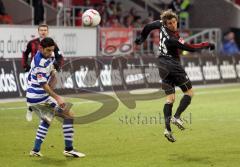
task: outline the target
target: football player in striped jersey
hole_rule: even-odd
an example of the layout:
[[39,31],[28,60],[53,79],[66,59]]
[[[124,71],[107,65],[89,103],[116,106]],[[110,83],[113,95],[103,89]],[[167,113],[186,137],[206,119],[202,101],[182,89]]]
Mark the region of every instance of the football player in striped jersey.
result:
[[[85,155],[73,149],[73,136],[74,132],[73,123],[73,117],[71,117],[70,112],[66,110],[64,99],[56,93],[53,90],[49,85],[49,81],[50,81],[54,74],[55,70],[53,63],[55,58],[52,54],[55,48],[55,44],[52,38],[47,37],[40,41],[40,46],[39,50],[34,57],[31,63],[31,68],[29,72],[28,79],[28,86],[26,95],[27,101],[27,105],[34,110],[34,109],[38,109],[37,105],[43,105],[47,106],[50,110],[51,114],[55,115],[55,114],[63,117],[63,124],[62,126],[64,135],[65,147],[63,154],[66,156],[79,157],[84,157]],[[41,145],[46,135],[47,135],[48,129],[50,125],[51,119],[47,119],[46,115],[42,114],[40,115],[41,121],[37,131],[34,147],[30,153],[31,156],[43,156],[40,152]]]

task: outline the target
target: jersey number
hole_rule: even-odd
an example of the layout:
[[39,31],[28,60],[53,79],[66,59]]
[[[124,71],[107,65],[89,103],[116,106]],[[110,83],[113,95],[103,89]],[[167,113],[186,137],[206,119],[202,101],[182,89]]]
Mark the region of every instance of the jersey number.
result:
[[160,50],[163,54],[167,54],[167,49],[165,43],[166,37],[163,37],[163,33],[161,31],[160,33],[160,44],[159,48]]

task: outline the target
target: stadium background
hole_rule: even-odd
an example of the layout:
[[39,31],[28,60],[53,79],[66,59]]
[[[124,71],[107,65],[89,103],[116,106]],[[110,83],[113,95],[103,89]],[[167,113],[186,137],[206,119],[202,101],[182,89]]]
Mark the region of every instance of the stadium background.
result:
[[[139,47],[133,46],[133,41],[143,25],[148,22],[159,17],[159,13],[162,9],[166,9],[172,3],[169,1],[146,1],[143,9],[141,5],[145,1],[113,1],[107,2],[101,0],[97,1],[43,1],[43,5],[44,9],[43,16],[43,21],[52,26],[49,35],[55,39],[61,50],[65,58],[65,65],[58,79],[59,80],[57,88],[62,90],[58,93],[70,94],[84,90],[94,90],[103,91],[110,90],[112,86],[118,86],[118,89],[129,89],[155,87],[157,88],[160,79],[156,79],[157,61],[153,58],[157,56],[158,46],[158,31],[152,32],[150,36],[143,46]],[[239,82],[240,72],[240,59],[239,55],[230,55],[221,51],[223,33],[231,30],[235,32],[237,40],[239,34],[237,17],[231,17],[231,13],[239,13],[239,7],[232,2],[211,0],[209,3],[188,0],[183,2],[186,7],[179,12],[180,20],[180,31],[186,42],[194,43],[205,41],[215,42],[217,50],[211,53],[207,51],[195,54],[183,52],[182,63],[190,78],[194,84],[203,84],[218,83]],[[24,78],[27,75],[21,67],[21,55],[26,46],[27,42],[37,36],[36,26],[27,24],[36,24],[35,11],[39,11],[36,6],[30,6],[35,1],[29,1],[30,4],[24,1],[3,1],[7,16],[11,18],[12,26],[4,25],[1,26],[1,40],[0,44],[1,62],[1,98],[12,97],[24,97],[26,88],[26,82]],[[88,8],[94,8],[98,10],[102,17],[101,27],[96,28],[86,28],[81,25],[80,17],[82,12]],[[216,10],[211,10],[214,5],[229,11],[227,15],[221,15],[222,11]],[[17,16],[13,9],[19,10],[22,14]],[[199,8],[203,8],[206,10],[203,14]],[[149,70],[155,71],[155,73],[145,73]],[[114,70],[120,75],[112,75]],[[202,18],[207,11],[207,17]],[[119,64],[115,66],[112,62]],[[158,6],[153,6],[156,2]],[[123,14],[129,11],[129,14]],[[223,17],[215,17],[219,15]]]
[[[6,12],[0,18],[0,42],[0,83],[1,115],[0,119],[3,125],[1,131],[1,146],[6,149],[11,148],[4,144],[12,142],[9,135],[10,128],[15,130],[17,135],[18,127],[26,127],[31,126],[24,121],[24,115],[26,107],[23,101],[25,94],[27,73],[21,68],[21,57],[28,41],[37,37],[37,25],[42,22],[50,25],[49,36],[54,38],[63,54],[65,60],[63,69],[58,76],[57,92],[66,96],[77,97],[85,99],[92,99],[84,97],[86,92],[94,93],[124,90],[159,88],[161,81],[158,75],[157,63],[158,31],[153,31],[142,47],[135,46],[133,42],[143,25],[159,17],[159,13],[164,9],[168,8],[172,0],[132,0],[128,1],[122,0],[111,1],[97,0],[83,1],[79,0],[47,1],[2,0]],[[239,1],[223,0],[210,0],[206,1],[194,0],[187,0],[184,5],[180,6],[180,32],[186,42],[195,43],[205,41],[215,42],[216,50],[212,52],[206,51],[195,53],[182,52],[181,62],[194,85],[203,85],[209,88],[197,90],[196,94],[201,96],[194,102],[195,107],[190,108],[196,113],[194,118],[201,117],[191,127],[197,129],[211,127],[211,130],[200,130],[202,136],[194,130],[186,133],[192,142],[187,144],[189,138],[182,136],[181,145],[169,148],[168,143],[163,143],[160,148],[169,149],[178,155],[174,159],[170,152],[160,160],[167,166],[178,165],[183,167],[186,162],[191,166],[238,166],[237,156],[239,152],[236,138],[238,119],[239,115],[237,106],[239,97],[240,65],[240,54],[230,54],[222,52],[224,36],[229,31],[234,32],[236,44],[240,46],[240,12]],[[131,127],[135,130],[129,130],[129,126],[125,126],[122,131],[118,125],[122,124],[129,108],[125,108],[120,104],[120,109],[125,115],[118,113],[114,116],[92,125],[85,125],[83,132],[79,137],[91,142],[97,149],[102,141],[102,150],[110,144],[113,148],[113,153],[109,150],[106,154],[112,155],[103,164],[97,159],[91,157],[92,148],[82,145],[81,147],[89,152],[92,163],[85,160],[82,164],[93,166],[98,164],[112,167],[111,160],[119,161],[129,157],[132,166],[141,166],[132,154],[121,159],[114,157],[114,153],[119,151],[113,144],[119,144],[122,148],[119,152],[130,151],[124,147],[124,140],[128,144],[134,145],[129,139],[136,136],[136,143],[144,147],[131,147],[135,151],[143,154],[150,148],[143,145],[151,142],[152,149],[157,148],[156,135],[162,143],[162,132],[156,133],[156,126],[146,127],[144,125]],[[81,21],[81,13],[88,8],[95,8],[101,13],[102,21],[100,27],[83,27]],[[109,135],[99,128],[106,128],[114,135],[108,140],[114,140],[122,135],[125,135],[120,143],[109,143],[98,139],[96,143],[84,135],[92,131],[97,132],[93,138],[97,138],[101,134]],[[155,101],[151,102],[141,102],[136,109],[144,114],[144,110],[153,110],[145,115],[152,114],[155,109],[161,107],[163,103],[160,99],[161,104]],[[32,165],[27,158],[20,159],[28,154],[22,154],[17,149],[16,164],[11,162],[9,166],[18,166],[17,162],[21,164]],[[213,158],[205,151],[197,153],[194,147],[202,151],[199,143],[203,140],[202,147],[209,148],[215,147],[217,156]],[[152,159],[146,158],[146,162],[140,160],[145,158],[138,154],[142,159],[137,159],[145,166],[159,166],[153,162],[158,162],[156,154],[152,154]],[[30,145],[24,141],[32,139],[30,134],[20,140],[29,148],[20,147],[25,151],[29,151]],[[59,165],[61,160],[45,159],[45,165]],[[10,159],[5,156],[5,151],[0,151],[2,164],[6,165]],[[44,11],[43,20],[39,20],[34,17],[43,6]],[[212,142],[207,139],[216,140],[209,134],[213,132],[219,140],[211,147]],[[95,104],[90,105],[82,103],[82,109],[89,107],[98,108]],[[230,143],[236,141],[235,148],[230,146],[222,145],[222,143]],[[21,120],[15,125],[11,124],[12,119]],[[184,145],[189,149],[189,153],[181,150]],[[138,132],[146,138],[145,142],[138,136]],[[56,150],[50,152],[50,156],[55,157]],[[51,139],[48,138],[47,146],[51,147]],[[208,111],[218,109],[221,114]],[[114,134],[114,128],[119,129],[119,134]],[[78,105],[78,99],[69,99]],[[37,119],[35,119],[31,128],[37,125]],[[229,153],[228,160],[224,158],[225,153]],[[204,122],[204,119],[210,120],[212,124]],[[227,127],[223,127],[222,123],[229,123]],[[123,161],[119,165],[130,165]],[[96,156],[102,153],[98,149]],[[164,150],[157,153],[165,154]],[[179,165],[178,162],[181,158],[183,159]],[[77,106],[75,111],[80,112]],[[224,137],[223,132],[229,135]],[[215,125],[222,130],[216,129]],[[208,105],[203,107],[202,103]],[[75,160],[73,166],[77,165]],[[31,136],[35,135],[30,131]],[[229,117],[229,112],[233,114]],[[153,136],[149,137],[150,132]]]

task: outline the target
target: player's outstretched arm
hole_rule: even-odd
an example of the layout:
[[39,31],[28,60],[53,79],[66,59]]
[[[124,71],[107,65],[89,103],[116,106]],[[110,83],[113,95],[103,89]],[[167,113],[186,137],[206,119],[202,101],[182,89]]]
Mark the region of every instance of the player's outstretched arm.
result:
[[141,32],[140,36],[137,37],[135,41],[136,44],[139,45],[143,43],[146,39],[150,32],[155,29],[159,29],[160,28],[162,24],[160,20],[158,20],[151,23],[148,23],[148,24],[144,26],[143,30]]
[[207,49],[213,50],[215,49],[215,45],[213,43],[205,42],[200,43],[196,44],[189,44],[185,43],[183,44],[178,41],[179,40],[172,39],[170,39],[165,42],[165,43],[167,47],[177,47],[179,49],[191,52],[200,51],[198,50]]
[[183,45],[187,45],[186,46],[198,49],[207,49],[214,50],[215,48],[215,44],[207,42],[201,42],[203,43],[191,44],[186,43]]

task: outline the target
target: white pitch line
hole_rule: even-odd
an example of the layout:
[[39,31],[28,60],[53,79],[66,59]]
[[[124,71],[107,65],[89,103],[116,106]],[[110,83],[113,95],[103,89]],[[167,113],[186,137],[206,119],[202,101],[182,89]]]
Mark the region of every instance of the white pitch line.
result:
[[[27,109],[27,106],[23,107],[12,107],[0,108],[0,111],[8,110],[12,110],[23,109]],[[86,101],[82,102],[73,102],[73,104],[79,105],[80,104],[91,103],[95,103],[95,101]]]
[[240,90],[240,89],[227,89],[229,90],[215,91],[206,92],[208,91],[198,92],[194,93],[197,95],[211,94],[215,94],[226,93],[239,92]]

